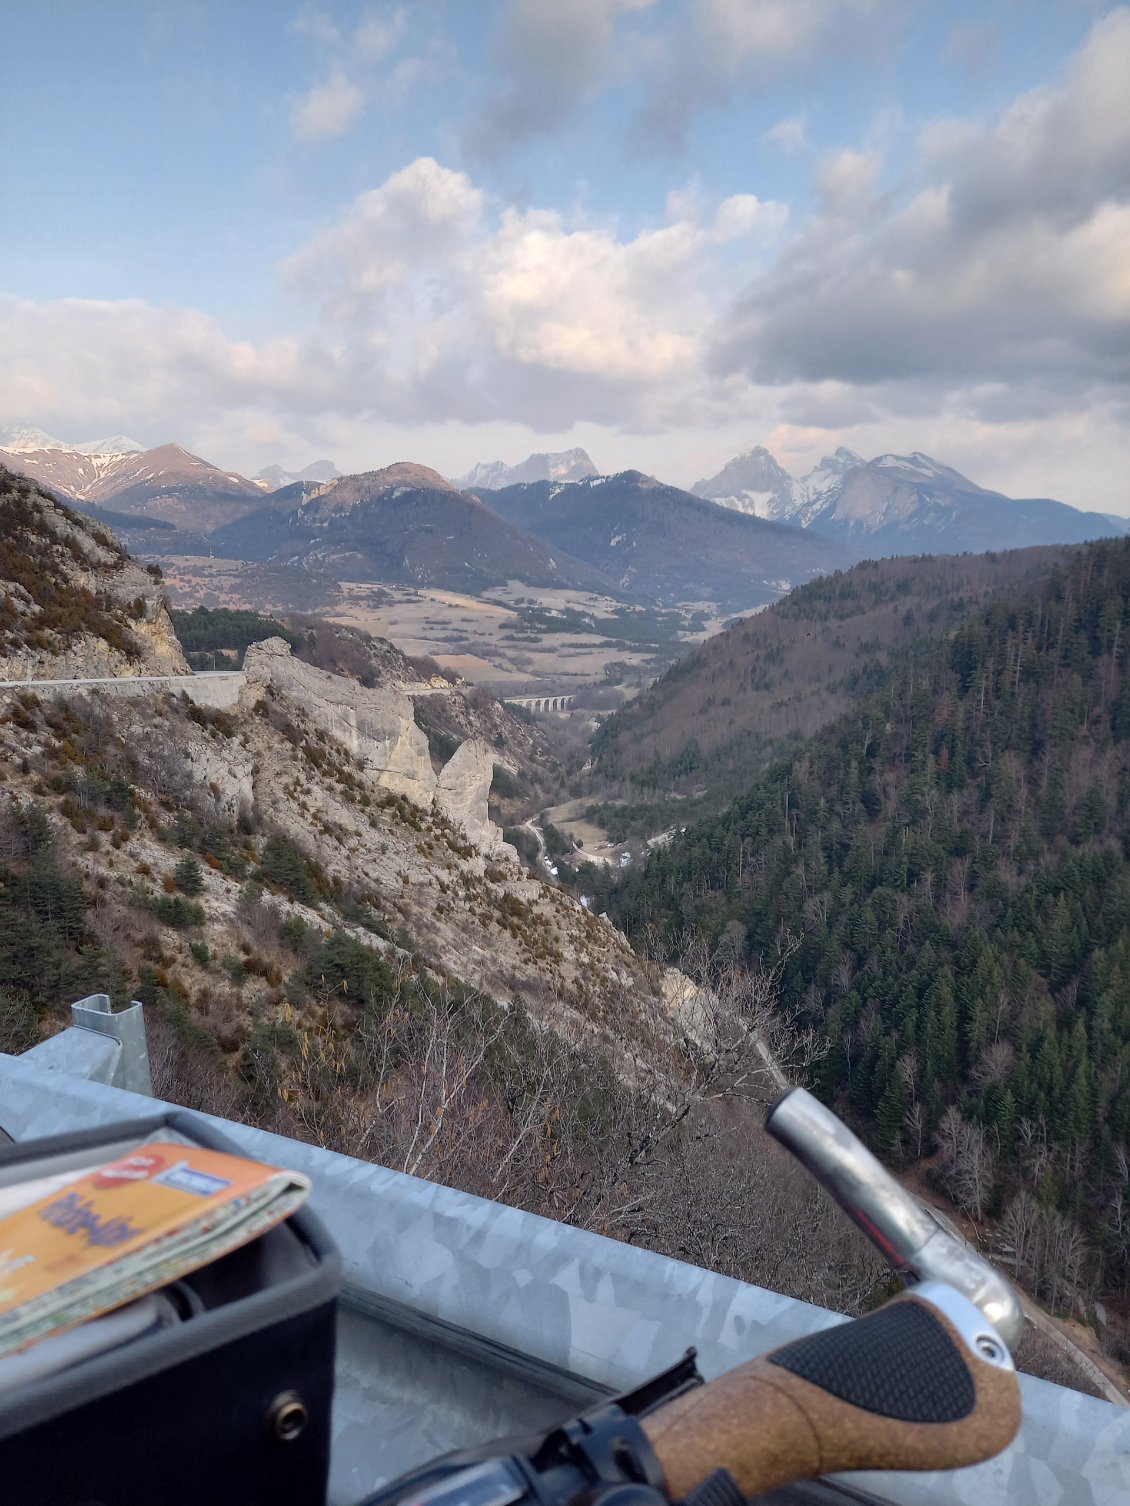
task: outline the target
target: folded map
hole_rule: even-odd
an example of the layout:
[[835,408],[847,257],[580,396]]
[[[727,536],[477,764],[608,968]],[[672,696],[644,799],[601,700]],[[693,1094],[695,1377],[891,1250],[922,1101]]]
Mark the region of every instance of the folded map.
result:
[[177,1279],[257,1237],[293,1212],[310,1194],[308,1178],[215,1150],[155,1141],[105,1165],[76,1174],[66,1173],[39,1183],[36,1200],[10,1211],[21,1200],[17,1188],[5,1189],[10,1200],[0,1203],[0,1356],[15,1352]]

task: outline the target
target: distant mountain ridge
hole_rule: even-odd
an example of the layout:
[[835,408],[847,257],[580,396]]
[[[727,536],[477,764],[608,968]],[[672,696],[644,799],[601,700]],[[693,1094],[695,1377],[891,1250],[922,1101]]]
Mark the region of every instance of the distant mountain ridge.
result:
[[16,423],[8,426],[0,426],[0,448],[14,454],[56,449],[66,452],[87,455],[117,455],[142,450],[143,446],[136,441],[120,435],[78,443],[70,443],[54,438],[35,426],[23,423]]
[[38,482],[66,501],[108,507],[117,513],[142,515],[167,521],[182,529],[207,531],[263,504],[263,488],[236,473],[223,471],[172,442],[147,450],[96,451],[93,444],[82,446],[33,447],[39,440],[51,437],[27,430],[15,442],[24,445],[20,450],[0,447],[0,462]]
[[265,489],[274,490],[299,482],[328,482],[339,478],[341,474],[333,462],[324,459],[312,463],[300,471],[289,471],[277,464],[264,467],[257,472],[254,480],[263,485]]
[[574,483],[537,482],[484,493],[487,506],[552,545],[600,569],[622,592],[663,601],[713,601],[726,611],[745,611],[777,599],[794,585],[853,562],[855,556],[841,544],[806,534],[798,529],[722,509],[636,470],[612,476],[586,478]]
[[574,448],[563,452],[531,454],[523,463],[511,466],[501,461],[477,464],[463,476],[455,479],[453,484],[462,490],[499,490],[514,485],[539,481],[562,482],[573,482],[598,475],[598,470],[584,449]]
[[1049,498],[1014,499],[981,487],[953,469],[918,451],[907,456],[885,453],[868,462],[842,446],[801,479],[792,477],[762,445],[732,459],[716,476],[695,483],[692,494],[737,511],[802,527],[880,555],[958,553],[1084,541],[1127,533],[1130,520],[1079,510]]
[[845,476],[852,470],[865,464],[862,458],[846,447],[840,447],[804,477],[797,479],[785,470],[765,447],[759,446],[732,459],[715,477],[697,483],[691,489],[692,494],[749,515],[806,526],[819,512]]
[[603,572],[548,545],[465,494],[428,467],[404,462],[380,470],[352,475],[319,486],[303,481],[274,493],[268,505],[210,534],[209,542],[216,552],[265,563],[299,565],[354,580],[382,580],[471,592],[480,591],[516,578],[532,585],[607,592],[610,584]]

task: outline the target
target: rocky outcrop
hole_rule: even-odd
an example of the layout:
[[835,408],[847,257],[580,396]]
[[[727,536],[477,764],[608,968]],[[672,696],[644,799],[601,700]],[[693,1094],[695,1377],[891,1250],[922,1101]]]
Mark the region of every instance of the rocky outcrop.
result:
[[355,681],[327,673],[293,658],[288,643],[275,637],[248,648],[244,665],[248,691],[260,695],[268,686],[278,695],[293,702],[313,722],[346,748],[375,784],[402,795],[420,805],[429,806],[436,781],[425,736],[414,722],[411,700],[391,688],[364,688]]
[[470,739],[462,744],[439,773],[434,798],[435,807],[449,820],[464,831],[474,844],[485,852],[497,852],[503,845],[501,831],[488,817],[488,797],[494,773],[494,754],[485,743],[477,739]]
[[497,853],[503,846],[500,830],[488,818],[488,797],[494,773],[494,756],[488,744],[474,737],[463,742],[437,776],[431,764],[427,739],[414,720],[412,700],[392,687],[365,688],[352,679],[325,672],[293,657],[287,642],[275,637],[248,648],[245,659],[246,695],[257,699],[269,688],[346,749],[373,784],[401,795],[424,809],[436,809],[485,853]]
[[158,580],[127,555],[104,525],[75,514],[27,480],[0,469],[0,679],[71,679],[189,673]]

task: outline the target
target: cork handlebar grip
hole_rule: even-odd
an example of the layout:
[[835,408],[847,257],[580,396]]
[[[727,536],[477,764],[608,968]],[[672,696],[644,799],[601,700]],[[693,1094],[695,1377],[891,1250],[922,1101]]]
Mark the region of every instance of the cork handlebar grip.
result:
[[760,1356],[640,1419],[663,1470],[672,1499],[679,1500],[717,1468],[727,1468],[746,1497],[791,1482],[849,1469],[925,1470],[953,1468],[986,1460],[1005,1449],[1020,1425],[1019,1387],[1007,1348],[972,1303],[941,1283],[926,1282],[863,1319],[824,1330]]

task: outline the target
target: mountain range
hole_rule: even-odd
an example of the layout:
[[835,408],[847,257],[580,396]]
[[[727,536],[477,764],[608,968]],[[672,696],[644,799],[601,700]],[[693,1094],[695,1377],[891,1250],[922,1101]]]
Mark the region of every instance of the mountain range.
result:
[[728,612],[748,611],[813,577],[867,556],[980,552],[1040,544],[1072,543],[1126,532],[1128,520],[1075,509],[1046,497],[1014,500],[982,487],[926,454],[881,455],[870,461],[842,446],[802,478],[793,478],[764,447],[754,447],[688,493],[633,470],[600,477],[584,449],[534,454],[518,466],[480,465],[453,484],[428,467],[404,464],[341,478],[331,461],[318,461],[299,472],[268,465],[253,479],[220,468],[172,442],[146,451],[122,434],[71,445],[26,424],[0,429],[0,463],[47,486],[56,496],[109,522],[128,546],[150,555],[221,553],[262,562],[299,564],[348,578],[393,581],[474,591],[514,579],[538,586],[563,586],[662,601],[713,601]]
[[514,485],[539,481],[564,482],[578,481],[599,474],[596,467],[584,449],[574,448],[563,452],[531,454],[523,463],[511,466],[501,461],[477,464],[462,477],[453,478],[453,484],[461,490],[497,490]]
[[1127,532],[1127,519],[1082,511],[1048,498],[1014,499],[976,484],[952,468],[918,451],[906,456],[884,453],[869,462],[842,446],[803,477],[793,478],[763,446],[758,446],[732,459],[716,476],[695,483],[693,494],[742,513],[798,526],[854,545],[858,551],[878,556],[974,552],[1057,543],[1075,543]]
[[261,469],[254,479],[266,489],[273,490],[298,482],[327,482],[338,478],[341,474],[332,461],[323,459],[313,463],[300,471],[289,471],[276,464]]
[[602,571],[620,592],[661,601],[713,601],[726,611],[748,610],[774,600],[800,582],[850,563],[854,557],[841,543],[808,535],[796,528],[721,509],[635,470],[608,477],[590,477],[571,483],[540,481],[488,493],[489,507],[557,549],[562,549]]
[[338,476],[333,463],[322,459],[300,472],[290,472],[277,465],[264,468],[255,480],[224,470],[172,442],[147,450],[135,441],[120,435],[81,443],[67,443],[25,423],[0,428],[0,463],[44,485],[67,502],[111,508],[116,513],[164,520],[181,529],[204,533],[263,505],[263,496],[295,482],[322,483]]
[[209,545],[216,553],[257,561],[317,568],[343,579],[392,581],[474,592],[517,579],[533,585],[607,592],[610,582],[599,569],[554,549],[462,492],[428,467],[404,463],[318,485],[301,482],[274,493],[269,504],[209,534]]

